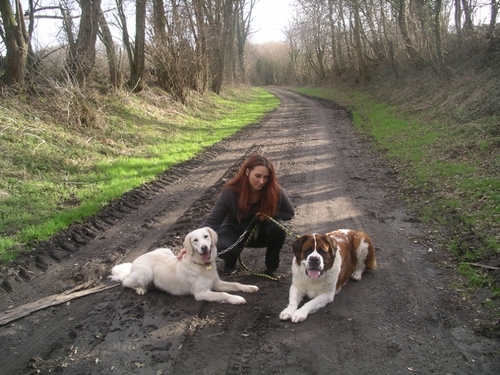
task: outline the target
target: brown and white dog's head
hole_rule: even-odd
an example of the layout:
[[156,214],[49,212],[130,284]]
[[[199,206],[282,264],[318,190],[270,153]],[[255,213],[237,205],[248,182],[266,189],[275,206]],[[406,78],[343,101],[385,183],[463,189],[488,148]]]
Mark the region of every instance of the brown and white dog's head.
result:
[[217,250],[216,246],[218,238],[217,233],[212,229],[208,227],[204,227],[195,230],[187,234],[184,241],[184,247],[189,255],[189,256],[200,257],[203,262],[207,265],[214,262],[216,258],[217,254]]
[[305,271],[308,276],[313,279],[316,279],[333,267],[335,258],[338,250],[336,241],[328,235],[314,233],[312,234],[307,234],[300,237],[292,244],[292,248],[298,267],[302,264],[305,266]]

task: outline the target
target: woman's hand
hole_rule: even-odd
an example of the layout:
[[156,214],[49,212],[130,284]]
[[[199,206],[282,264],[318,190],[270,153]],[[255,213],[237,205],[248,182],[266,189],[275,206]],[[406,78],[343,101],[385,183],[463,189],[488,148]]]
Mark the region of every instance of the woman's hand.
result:
[[177,259],[180,260],[182,260],[183,257],[185,257],[183,256],[187,254],[187,250],[184,248],[182,249],[181,249],[177,255]]
[[267,215],[259,213],[259,212],[256,213],[257,219],[258,220],[262,222],[266,220],[267,219]]

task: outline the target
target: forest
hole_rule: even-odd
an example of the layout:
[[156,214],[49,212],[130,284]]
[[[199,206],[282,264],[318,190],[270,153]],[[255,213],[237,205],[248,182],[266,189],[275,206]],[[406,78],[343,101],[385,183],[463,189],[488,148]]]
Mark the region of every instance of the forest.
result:
[[[53,87],[63,83],[83,87],[104,83],[114,90],[124,89],[139,92],[149,85],[157,86],[181,102],[185,102],[192,91],[203,93],[209,91],[220,93],[224,84],[277,85],[304,85],[345,80],[364,84],[380,77],[396,80],[426,72],[438,79],[450,79],[468,69],[472,71],[489,71],[498,67],[499,54],[498,1],[474,0],[396,0],[392,1],[356,0],[296,0],[292,2],[294,16],[283,32],[286,36],[285,42],[256,45],[251,43],[253,12],[257,0],[128,0],[93,0],[89,1],[55,0],[1,0],[0,81],[5,85],[23,90],[35,86]],[[58,39],[44,46],[43,30],[37,29],[38,20],[52,20]]]

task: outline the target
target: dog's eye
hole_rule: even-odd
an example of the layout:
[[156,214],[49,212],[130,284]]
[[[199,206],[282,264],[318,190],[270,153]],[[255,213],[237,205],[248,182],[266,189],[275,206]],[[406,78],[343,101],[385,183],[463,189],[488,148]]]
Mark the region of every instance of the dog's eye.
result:
[[320,255],[326,255],[327,252],[328,251],[322,248],[318,248],[317,251]]
[[194,242],[198,242],[199,241],[198,238],[194,238],[193,241]]

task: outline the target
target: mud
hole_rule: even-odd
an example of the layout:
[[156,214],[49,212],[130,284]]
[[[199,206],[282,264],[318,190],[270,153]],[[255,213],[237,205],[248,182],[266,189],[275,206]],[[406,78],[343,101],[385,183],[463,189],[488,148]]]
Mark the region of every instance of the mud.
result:
[[[284,89],[272,88],[283,104],[259,124],[252,125],[189,161],[171,169],[153,183],[142,186],[115,202],[89,221],[72,227],[1,270],[0,289],[0,318],[24,305],[77,288],[113,285],[107,278],[111,267],[160,246],[166,246],[178,251],[186,234],[199,226],[212,206],[223,183],[234,174],[242,161],[253,152],[264,153],[275,162],[280,181],[296,207],[296,217],[286,225],[295,233],[324,232],[339,228],[363,230],[372,236],[376,249],[378,268],[365,274],[360,282],[349,282],[330,305],[311,315],[301,324],[280,321],[278,315],[287,304],[292,256],[290,246],[294,239],[289,235],[282,251],[279,282],[253,275],[243,269],[226,279],[259,285],[259,293],[243,295],[249,303],[238,306],[195,301],[191,296],[175,297],[154,289],[143,297],[118,286],[38,310],[0,326],[0,373],[5,374],[283,374],[497,374],[500,367],[500,345],[499,340],[480,335],[475,328],[486,313],[478,305],[462,300],[460,292],[450,287],[454,275],[452,267],[446,267],[446,252],[433,242],[428,230],[409,213],[398,199],[398,175],[353,128],[348,112],[332,103],[305,97]],[[245,249],[241,258],[250,269],[262,271],[265,249]]]

